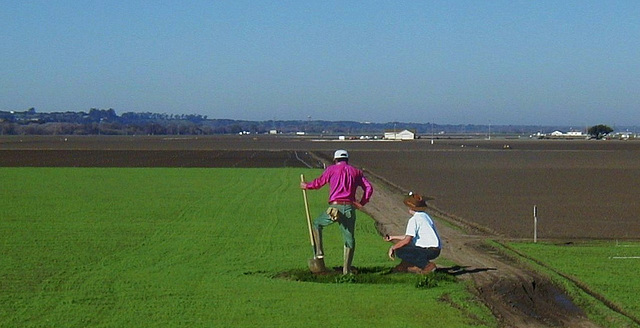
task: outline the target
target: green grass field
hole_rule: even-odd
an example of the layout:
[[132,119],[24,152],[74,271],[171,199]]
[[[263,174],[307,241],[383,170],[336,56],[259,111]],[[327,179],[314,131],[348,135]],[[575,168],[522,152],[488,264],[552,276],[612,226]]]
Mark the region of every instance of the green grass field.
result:
[[[585,288],[590,290],[597,296],[602,298],[612,307],[616,308],[637,320],[640,316],[640,304],[637,300],[640,283],[637,274],[640,267],[640,243],[634,242],[600,241],[585,242],[564,244],[536,243],[510,243],[509,246],[535,260],[539,263],[577,282]],[[582,306],[590,308],[595,320],[599,320],[609,326],[613,325],[623,327],[638,326],[629,320],[616,318],[596,304],[602,301],[589,301],[589,297],[582,296]]]
[[[313,327],[336,326],[437,327],[496,326],[488,311],[473,301],[464,284],[444,281],[432,288],[416,288],[413,275],[398,283],[317,283],[275,278],[279,273],[306,269],[306,261],[312,255],[298,175],[304,172],[309,179],[321,172],[317,170],[283,169],[198,169],[50,168],[0,168],[0,327],[179,327],[241,326],[246,327]],[[372,220],[359,211],[356,236],[358,243],[354,264],[358,268],[390,268],[395,264],[386,258],[387,245],[377,234]],[[326,229],[325,239],[328,266],[342,265],[342,246],[337,226]],[[326,190],[309,192],[313,217],[325,208]]]

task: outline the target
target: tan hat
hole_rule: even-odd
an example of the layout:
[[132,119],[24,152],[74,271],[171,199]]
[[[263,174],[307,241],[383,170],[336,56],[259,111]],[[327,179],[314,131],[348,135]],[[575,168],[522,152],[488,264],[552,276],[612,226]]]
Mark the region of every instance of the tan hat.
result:
[[411,193],[410,192],[409,196],[404,199],[403,203],[407,206],[414,211],[424,211],[427,209],[427,205],[425,200],[422,195]]

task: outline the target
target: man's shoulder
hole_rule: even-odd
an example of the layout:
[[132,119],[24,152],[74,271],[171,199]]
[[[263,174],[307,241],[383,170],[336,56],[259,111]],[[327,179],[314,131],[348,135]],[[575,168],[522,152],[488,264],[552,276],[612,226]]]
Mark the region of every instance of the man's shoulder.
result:
[[362,171],[362,170],[348,163],[346,163],[345,168],[351,170],[361,173]]
[[423,211],[419,211],[421,212],[416,212],[416,215],[415,213],[414,218],[419,219],[425,220],[429,220],[431,219],[428,213],[427,213]]
[[359,169],[352,165],[347,162],[340,162],[333,164],[326,168],[340,169],[357,170],[359,171]]
[[332,164],[328,166],[327,166],[325,170],[325,172],[328,172],[335,171],[343,169],[343,165],[336,164]]
[[349,175],[354,177],[356,176],[360,176],[364,177],[364,172],[360,169],[345,162],[338,162],[340,163],[332,164],[333,165],[327,167],[326,172],[330,173],[335,172],[335,173],[340,172],[348,172]]

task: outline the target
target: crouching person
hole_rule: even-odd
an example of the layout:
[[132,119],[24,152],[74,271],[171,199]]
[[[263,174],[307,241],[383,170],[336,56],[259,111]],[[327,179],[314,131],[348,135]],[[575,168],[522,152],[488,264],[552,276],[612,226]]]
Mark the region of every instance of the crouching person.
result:
[[410,193],[408,197],[404,199],[404,204],[408,206],[409,213],[413,216],[409,219],[404,236],[385,236],[384,240],[389,242],[397,240],[399,241],[389,248],[388,255],[393,261],[395,256],[401,259],[401,263],[394,268],[392,272],[409,272],[423,274],[429,273],[435,271],[436,267],[435,263],[430,262],[440,255],[442,244],[437,230],[433,221],[425,211],[427,207],[426,203],[421,195]]

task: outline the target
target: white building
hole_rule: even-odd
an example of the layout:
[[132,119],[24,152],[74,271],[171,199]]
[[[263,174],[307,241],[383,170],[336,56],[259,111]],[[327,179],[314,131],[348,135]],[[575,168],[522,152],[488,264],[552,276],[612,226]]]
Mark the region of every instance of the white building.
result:
[[583,132],[579,131],[570,131],[565,133],[557,130],[549,134],[548,138],[569,139],[581,138],[585,138],[586,136]]
[[416,132],[411,130],[404,129],[404,130],[397,131],[399,130],[388,130],[384,132],[384,139],[391,140],[412,140],[416,138]]

